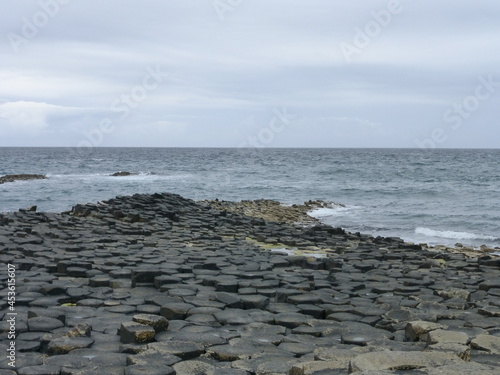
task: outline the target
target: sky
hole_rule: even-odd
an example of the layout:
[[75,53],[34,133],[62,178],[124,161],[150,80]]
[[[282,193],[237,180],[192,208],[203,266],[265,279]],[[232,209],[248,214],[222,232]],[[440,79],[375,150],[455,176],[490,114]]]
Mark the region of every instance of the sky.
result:
[[1,0],[0,5],[0,146],[137,147],[345,147],[500,148],[500,2],[488,0],[391,0],[387,1],[293,0],[167,0],[159,1],[105,0]]

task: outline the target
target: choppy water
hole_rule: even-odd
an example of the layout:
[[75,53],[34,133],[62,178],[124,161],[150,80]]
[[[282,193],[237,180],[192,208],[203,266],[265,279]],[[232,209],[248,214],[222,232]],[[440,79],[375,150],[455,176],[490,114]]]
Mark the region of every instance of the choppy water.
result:
[[[343,149],[166,149],[144,148],[97,148],[83,154],[68,148],[0,148],[0,174],[33,173],[46,174],[49,178],[45,180],[0,184],[0,211],[12,211],[35,204],[43,211],[67,211],[76,203],[94,202],[116,196],[138,193],[173,192],[196,200],[216,198],[230,200],[269,198],[289,204],[300,203],[310,199],[320,199],[343,203],[345,207],[318,210],[315,214],[325,222],[352,231],[387,236],[398,236],[410,241],[452,245],[458,242],[468,245],[500,246],[500,150]],[[112,177],[108,175],[118,171],[130,171],[138,174],[130,177]]]

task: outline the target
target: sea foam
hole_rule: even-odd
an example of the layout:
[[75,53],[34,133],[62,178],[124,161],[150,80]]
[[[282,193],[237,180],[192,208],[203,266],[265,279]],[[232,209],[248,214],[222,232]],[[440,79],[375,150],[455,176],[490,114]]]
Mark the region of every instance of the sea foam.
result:
[[496,237],[471,233],[467,232],[449,231],[441,231],[423,227],[418,227],[415,229],[415,233],[431,237],[458,240],[488,240],[493,241],[498,239]]

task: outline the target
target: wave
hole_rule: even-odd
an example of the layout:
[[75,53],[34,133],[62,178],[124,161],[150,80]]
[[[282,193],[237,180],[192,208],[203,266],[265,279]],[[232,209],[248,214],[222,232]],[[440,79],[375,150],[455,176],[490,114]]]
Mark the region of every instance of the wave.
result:
[[431,237],[458,240],[482,240],[495,241],[499,239],[493,236],[477,234],[472,233],[468,232],[446,231],[441,231],[423,227],[418,227],[415,229],[415,233]]
[[154,172],[133,172],[131,175],[118,177],[112,175],[113,171],[109,173],[99,173],[77,174],[55,174],[47,173],[47,178],[71,179],[108,178],[118,181],[122,180],[139,179],[146,177],[149,177],[157,179],[169,179],[188,178],[194,176],[191,174],[170,174]]
[[330,217],[344,216],[360,209],[365,208],[361,206],[349,205],[335,205],[333,202],[332,207],[325,207],[314,209],[308,212],[309,215],[318,219]]

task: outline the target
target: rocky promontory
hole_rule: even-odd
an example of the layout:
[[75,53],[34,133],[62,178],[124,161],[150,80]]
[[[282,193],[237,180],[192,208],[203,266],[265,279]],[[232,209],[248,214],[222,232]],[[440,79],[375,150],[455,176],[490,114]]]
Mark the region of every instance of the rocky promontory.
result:
[[284,205],[278,201],[266,199],[261,199],[257,200],[246,200],[238,202],[213,200],[205,201],[200,203],[207,203],[212,207],[216,209],[240,214],[252,217],[261,218],[270,221],[292,224],[297,223],[311,224],[320,222],[317,218],[311,217],[308,213],[314,209],[321,208],[344,207],[344,205],[331,202],[327,202],[319,200],[312,201],[308,201],[303,204]]
[[[60,214],[26,211],[0,214],[0,257],[5,265],[0,272],[0,281],[4,290],[9,286],[15,268],[15,368],[8,357],[11,328],[6,292],[2,297],[0,374],[109,374],[132,375],[140,374],[303,375],[463,374],[490,375],[500,373],[500,258],[482,254],[477,257],[434,251],[398,239],[356,234],[315,222],[298,224],[249,216],[209,202],[195,202],[177,195],[165,193],[119,197],[94,204],[78,204],[69,212]],[[292,251],[302,254],[289,256]]]
[[0,184],[11,182],[20,181],[33,180],[44,179],[48,178],[44,175],[34,174],[16,174],[14,175],[5,175],[0,177]]

